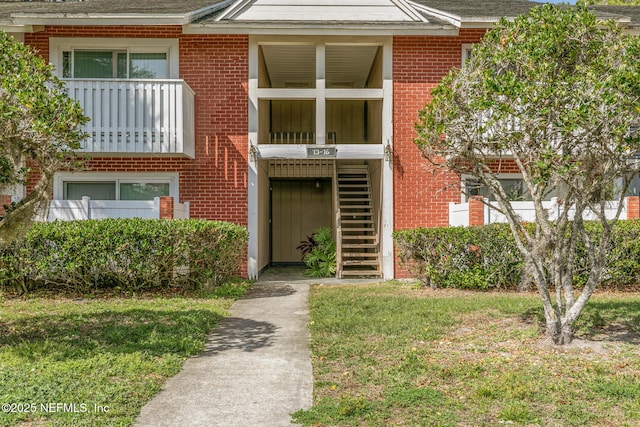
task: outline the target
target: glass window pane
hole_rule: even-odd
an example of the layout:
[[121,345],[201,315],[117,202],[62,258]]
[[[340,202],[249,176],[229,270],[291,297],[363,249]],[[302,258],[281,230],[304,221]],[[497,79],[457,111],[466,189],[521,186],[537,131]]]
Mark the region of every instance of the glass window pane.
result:
[[116,191],[115,182],[66,182],[64,186],[64,200],[81,200],[83,196],[87,196],[95,200],[116,200]]
[[125,52],[118,52],[117,55],[117,78],[127,78],[127,53]]
[[130,78],[151,79],[159,79],[168,78],[168,75],[166,53],[130,53],[130,65],[129,74]]
[[62,74],[63,78],[70,78],[72,77],[71,72],[71,52],[69,51],[65,51],[64,50],[63,55]]
[[120,183],[120,200],[153,200],[154,197],[169,196],[170,187],[169,183]]
[[73,77],[78,78],[113,78],[113,53],[110,51],[74,51],[74,73]]

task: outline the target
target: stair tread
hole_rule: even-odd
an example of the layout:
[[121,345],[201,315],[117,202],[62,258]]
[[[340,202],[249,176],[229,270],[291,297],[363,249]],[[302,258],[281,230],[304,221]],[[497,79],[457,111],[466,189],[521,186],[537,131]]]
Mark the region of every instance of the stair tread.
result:
[[347,258],[370,258],[375,257],[377,260],[378,256],[378,253],[356,253],[344,252],[343,254],[342,252],[343,263],[346,257]]
[[367,270],[363,271],[359,270],[346,270],[342,271],[342,276],[358,276],[369,277],[373,276],[378,278],[381,277],[381,272],[378,270]]
[[377,239],[378,236],[376,235],[371,235],[367,236],[357,235],[359,236],[354,235],[348,236],[350,235],[342,235],[342,239],[345,240],[372,240]]
[[343,266],[350,266],[369,265],[378,266],[379,262],[378,260],[347,260],[343,261]]
[[343,248],[375,248],[379,245],[378,244],[364,243],[349,243],[345,244],[341,244]]

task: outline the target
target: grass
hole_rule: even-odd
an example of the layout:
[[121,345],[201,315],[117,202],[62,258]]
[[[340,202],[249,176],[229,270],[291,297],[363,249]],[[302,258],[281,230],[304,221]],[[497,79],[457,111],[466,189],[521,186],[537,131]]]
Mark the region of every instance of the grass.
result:
[[145,403],[159,391],[166,379],[176,374],[187,357],[197,354],[204,348],[205,339],[233,302],[246,289],[246,285],[229,285],[209,294],[196,297],[128,298],[111,297],[93,298],[63,298],[41,297],[0,299],[0,426],[25,425],[130,426]]
[[422,426],[491,426],[507,424],[527,426],[640,426],[640,359],[638,349],[640,342],[640,294],[604,294],[594,296],[577,327],[578,338],[570,348],[557,348],[546,342],[541,324],[542,312],[536,295],[419,290],[404,285],[385,284],[366,286],[315,286],[310,299],[314,385],[314,406],[306,411],[299,411],[293,416],[301,424],[319,426],[378,426],[399,425]]

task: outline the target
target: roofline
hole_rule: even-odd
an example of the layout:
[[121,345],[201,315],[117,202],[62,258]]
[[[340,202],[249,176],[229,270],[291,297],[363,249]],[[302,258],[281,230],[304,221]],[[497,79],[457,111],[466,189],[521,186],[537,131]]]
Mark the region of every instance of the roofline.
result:
[[44,30],[44,26],[34,25],[18,25],[11,23],[0,23],[0,31],[3,31],[7,33],[32,33],[42,31]]
[[[235,0],[235,3],[226,10],[226,11],[216,18],[215,22],[222,22],[226,20],[230,20],[239,15],[255,2],[255,0]],[[390,0],[396,7],[415,22],[427,23],[429,21],[417,12],[413,6],[409,4],[411,0]]]
[[408,2],[413,7],[437,18],[444,21],[456,26],[457,27],[461,27],[461,16],[456,15],[433,8],[422,5],[409,0]]
[[183,25],[183,34],[238,34],[261,35],[308,35],[312,34],[323,35],[327,34],[331,35],[348,36],[373,35],[382,36],[405,35],[443,36],[457,36],[459,32],[457,27],[445,25],[426,25],[422,23],[414,23],[413,26],[404,24],[374,24],[363,26],[360,22],[334,24],[325,22],[321,23],[259,22],[248,21],[244,22],[234,21],[236,22],[221,22],[198,24],[189,24]]
[[148,26],[157,25],[184,25],[220,10],[230,5],[235,0],[227,0],[220,3],[212,5],[193,11],[182,14],[129,14],[79,13],[15,13],[11,15],[13,24],[20,25],[114,25],[114,20],[118,20],[118,25],[144,25]]

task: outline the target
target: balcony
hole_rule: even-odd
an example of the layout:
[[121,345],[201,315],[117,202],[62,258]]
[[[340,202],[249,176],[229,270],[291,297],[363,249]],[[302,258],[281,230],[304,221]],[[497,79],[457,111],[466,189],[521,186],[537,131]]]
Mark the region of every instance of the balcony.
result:
[[83,142],[79,152],[104,155],[130,155],[134,154],[182,156],[194,158],[195,150],[194,93],[183,80],[174,80],[70,79],[65,81],[69,96],[79,102],[90,121],[84,125],[84,131],[89,135]]

